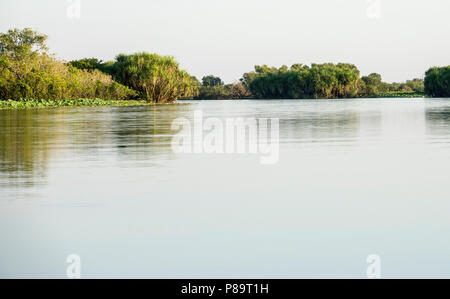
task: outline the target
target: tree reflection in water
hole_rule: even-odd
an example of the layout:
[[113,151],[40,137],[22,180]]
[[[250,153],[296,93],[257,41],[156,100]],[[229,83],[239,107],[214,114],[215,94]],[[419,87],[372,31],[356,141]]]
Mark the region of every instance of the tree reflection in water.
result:
[[110,158],[123,163],[140,163],[144,166],[148,166],[147,160],[151,163],[156,159],[172,159],[176,157],[171,150],[172,135],[176,133],[171,131],[171,125],[174,119],[188,114],[191,109],[189,105],[166,105],[151,107],[110,107],[88,108],[66,108],[34,110],[0,110],[0,188],[12,188],[29,187],[46,183],[48,168],[51,161],[69,162],[73,163],[87,161],[101,163],[111,163]]

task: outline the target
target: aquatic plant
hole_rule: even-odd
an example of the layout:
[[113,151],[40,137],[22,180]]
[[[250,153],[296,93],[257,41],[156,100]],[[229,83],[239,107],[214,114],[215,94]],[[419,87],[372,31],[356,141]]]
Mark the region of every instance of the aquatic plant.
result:
[[20,100],[14,100],[0,101],[0,109],[17,109],[40,108],[48,108],[65,107],[88,106],[92,107],[97,106],[137,106],[152,105],[155,104],[147,101],[139,100],[115,100],[93,99],[78,99],[74,100],[70,99],[60,100],[45,100],[25,99]]

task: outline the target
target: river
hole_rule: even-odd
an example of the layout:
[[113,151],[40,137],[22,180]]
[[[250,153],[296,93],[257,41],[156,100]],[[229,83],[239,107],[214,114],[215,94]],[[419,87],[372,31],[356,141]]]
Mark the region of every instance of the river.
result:
[[[368,255],[379,256],[384,278],[450,278],[450,237],[450,99],[361,99],[357,100],[307,100],[205,101],[148,107],[63,108],[34,110],[0,110],[0,278],[66,278],[67,257],[73,253],[80,257],[83,278],[366,278]],[[275,163],[265,165],[260,162],[260,154],[191,154],[173,152],[172,142],[177,133],[171,127],[175,119],[193,120],[195,111],[201,111],[204,119],[212,118],[225,121],[230,118],[279,119],[279,152]]]

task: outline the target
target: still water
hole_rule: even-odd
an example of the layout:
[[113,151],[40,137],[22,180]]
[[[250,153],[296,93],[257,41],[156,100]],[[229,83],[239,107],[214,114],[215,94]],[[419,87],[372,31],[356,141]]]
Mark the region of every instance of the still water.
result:
[[[82,278],[366,278],[367,256],[375,253],[381,257],[382,276],[386,278],[409,277],[450,277],[450,99],[373,99],[360,100],[220,101],[189,102],[178,105],[143,107],[62,108],[46,110],[0,111],[0,278],[66,278],[67,258],[71,253],[80,255]],[[195,110],[202,110],[205,118],[212,117],[221,119],[241,117],[279,118],[280,136],[279,162],[273,165],[261,165],[258,155],[175,154],[170,147],[174,133],[170,126],[176,118],[192,119]]]

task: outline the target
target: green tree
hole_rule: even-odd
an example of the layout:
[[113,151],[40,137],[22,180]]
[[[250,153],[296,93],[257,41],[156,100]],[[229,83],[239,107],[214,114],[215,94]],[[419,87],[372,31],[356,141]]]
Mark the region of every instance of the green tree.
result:
[[241,82],[236,82],[238,83],[229,84],[221,86],[221,85],[212,87],[206,86],[201,86],[198,94],[194,99],[202,100],[206,100],[237,99],[242,99],[251,98],[251,94],[245,85]]
[[362,82],[363,80],[366,86],[366,94],[370,96],[372,95],[376,95],[377,94],[383,90],[383,86],[382,77],[380,74],[376,73],[372,73],[371,75],[365,76],[362,77]]
[[435,67],[431,68],[426,72],[424,84],[425,84],[425,93],[430,96],[435,97],[450,97],[450,65],[445,67]]
[[213,76],[214,75],[210,75],[202,78],[202,82],[203,86],[208,87],[223,86],[224,84],[224,83],[221,79],[221,78]]
[[411,90],[415,92],[422,93],[424,92],[424,81],[425,80],[416,78],[416,79],[411,80],[407,80],[406,83],[406,84]]
[[70,61],[69,64],[74,67],[83,70],[89,70],[91,71],[96,69],[102,71],[106,68],[105,67],[102,61],[96,58],[85,58],[78,60]]
[[154,54],[141,52],[136,54],[130,55],[121,54],[117,56],[115,62],[106,65],[104,70],[112,75],[114,79],[138,92],[139,96],[149,101],[160,103],[172,102],[182,98],[191,97],[197,92],[198,86],[197,82],[185,71],[180,69],[179,64],[175,61],[173,57],[165,57]]
[[46,53],[48,49],[46,45],[47,36],[36,32],[29,28],[26,28],[22,30],[16,29],[12,29],[5,33],[0,33],[0,55],[3,55],[5,57],[15,59],[23,59],[30,56],[34,56],[39,54]]

